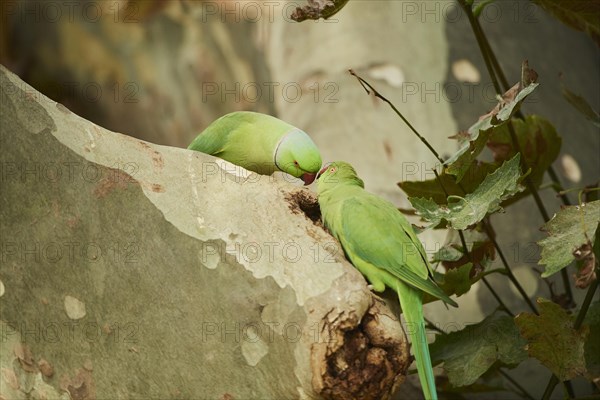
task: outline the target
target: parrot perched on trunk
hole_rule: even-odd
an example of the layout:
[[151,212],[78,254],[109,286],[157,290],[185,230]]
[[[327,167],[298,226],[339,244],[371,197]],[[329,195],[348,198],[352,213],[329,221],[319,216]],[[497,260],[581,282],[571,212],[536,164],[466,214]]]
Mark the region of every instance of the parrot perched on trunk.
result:
[[434,282],[425,251],[410,224],[394,205],[364,190],[364,183],[357,175],[352,166],[344,162],[335,162],[325,166],[319,173],[317,180],[318,199],[324,224],[339,241],[348,259],[370,282],[374,291],[383,292],[386,286],[397,293],[407,325],[421,385],[426,399],[437,399],[437,395],[425,329],[422,298],[424,292],[436,297],[453,306],[458,306]]
[[265,114],[244,111],[227,114],[212,123],[192,141],[188,148],[215,156],[260,174],[269,175],[277,170],[285,172],[304,181],[305,185],[312,183],[322,164],[320,153],[311,138],[303,131],[279,119]]

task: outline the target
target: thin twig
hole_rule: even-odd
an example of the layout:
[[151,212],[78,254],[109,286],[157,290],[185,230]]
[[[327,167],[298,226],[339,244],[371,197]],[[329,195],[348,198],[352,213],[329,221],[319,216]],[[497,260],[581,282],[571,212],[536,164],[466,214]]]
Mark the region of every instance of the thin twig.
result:
[[496,92],[498,95],[503,93],[493,68],[490,57],[488,55],[485,45],[483,41],[483,31],[477,28],[478,24],[476,19],[472,11],[471,5],[467,4],[465,0],[458,0],[459,4],[467,16],[485,63]]
[[[502,300],[490,283],[488,282],[486,277],[482,275],[481,279],[497,301],[502,308],[512,317],[514,317],[514,315]],[[463,231],[459,229],[458,232],[460,238],[464,253],[470,261],[473,266],[474,264],[474,260],[468,249],[467,245]],[[433,171],[440,186],[447,197],[450,196],[443,184],[435,168]]]
[[[598,279],[595,279],[589,287],[585,298],[580,310],[579,311],[573,326],[573,329],[578,330],[580,329],[590,305],[595,295],[595,293],[598,287],[599,281]],[[560,382],[557,376],[553,374],[548,383],[542,398],[544,400],[548,400],[552,394],[556,385]],[[597,259],[600,259],[600,245],[597,243],[600,242],[600,238],[598,236],[596,239],[596,243],[594,246],[594,252]]]
[[[530,175],[525,177],[525,183],[530,192],[533,196],[536,204],[540,212],[545,223],[549,221],[550,219],[549,215],[533,182]],[[529,170],[529,166],[522,150],[515,131],[512,121],[508,121],[508,128],[513,146],[518,153],[522,154],[521,161],[522,171],[526,172]]]
[[431,321],[428,319],[424,317],[425,322],[426,322],[429,329],[436,331],[439,333],[444,334],[446,334],[446,332],[445,332]]
[[553,373],[550,379],[542,397],[542,400],[548,400],[553,392],[555,387],[559,382],[559,378],[555,375]]
[[[490,43],[477,18],[473,18],[473,22],[477,30],[482,41],[487,54],[493,66],[494,70],[502,84],[504,93],[511,88],[506,77],[493,50],[492,49]],[[552,165],[550,165],[547,170],[548,173],[552,180],[559,188],[563,187]],[[562,201],[564,205],[569,205],[571,204],[567,196],[559,193]],[[516,116],[521,119],[526,119],[521,110],[517,110]],[[559,189],[560,192],[563,189]]]
[[[558,185],[558,190],[556,190],[565,206],[571,205],[570,201],[566,193],[562,193],[564,190],[560,181],[560,180],[551,164],[547,170],[548,173],[555,185]],[[574,298],[571,286],[567,268],[565,267],[560,271],[564,289],[567,297],[567,304],[572,305],[574,304]],[[572,393],[572,385],[567,384],[567,389]]]
[[[473,31],[485,61],[488,72],[493,82],[496,91],[500,94],[499,84],[496,74],[500,76],[506,90],[509,89],[508,82],[488,41],[478,21],[473,15],[471,7],[463,0],[458,0],[467,15]],[[526,186],[532,195],[545,223],[550,220],[548,213],[534,184],[529,175],[524,178]],[[569,277],[566,268],[561,269],[561,275],[565,292],[568,298],[568,302],[572,304],[573,298]],[[523,154],[513,125],[509,120],[508,125],[509,134],[514,147],[517,152]],[[548,169],[549,174],[554,183],[560,185],[560,183],[551,165]],[[529,167],[526,158],[521,156],[521,165],[523,171],[528,171]],[[573,393],[572,384],[568,381],[565,386],[569,394]],[[547,390],[552,386],[550,393],[554,388],[556,384],[552,378],[548,385]],[[518,115],[523,119],[523,114],[519,111]],[[497,70],[494,74],[494,66]]]
[[515,314],[510,311],[499,296],[495,291],[491,285],[487,280],[486,277],[482,277],[482,281],[490,291],[501,307],[504,311],[512,317],[514,318]]
[[571,203],[566,193],[565,192],[564,188],[559,179],[554,169],[553,169],[551,165],[547,170],[548,173],[551,178],[551,179],[558,189],[559,190],[555,190],[560,197],[564,205],[571,205]]
[[[460,4],[467,16],[476,39],[490,77],[491,78],[495,89],[498,94],[502,94],[504,92],[501,87],[494,69],[492,60],[495,59],[496,66],[500,68],[498,62],[489,45],[482,29],[472,12],[471,6],[467,4],[464,0],[459,0]],[[548,214],[530,177],[526,176],[525,181],[527,187],[533,196],[537,206],[545,222],[549,220]],[[518,153],[523,154],[514,128],[509,120],[508,127],[513,146]],[[529,168],[525,157],[521,157],[521,163],[523,171],[528,171]],[[502,71],[501,73],[504,78],[506,80]]]
[[412,131],[428,148],[441,164],[445,163],[444,162],[437,152],[429,143],[425,138],[418,133],[418,132],[403,115],[394,105],[393,103],[382,95],[375,89],[366,81],[358,75],[351,69],[349,71],[351,75],[356,77],[361,85],[365,90],[367,94],[371,94],[387,103],[394,111]]
[[496,269],[485,271],[481,274],[481,276],[485,276],[494,274],[498,274],[507,275],[506,269],[504,268],[496,268]]
[[[582,188],[576,187],[570,189],[559,192],[559,194],[565,194],[574,191],[578,191],[580,192],[578,197],[579,197],[583,194],[586,194],[590,192],[596,191],[600,191],[600,187],[586,187]],[[580,203],[581,205],[581,200]]]
[[[473,13],[470,5],[463,0],[459,0],[459,3],[465,12],[467,16],[476,39],[481,53],[484,59],[488,73],[493,83],[495,89],[498,94],[503,93],[496,74],[498,71],[494,72],[493,61],[491,60],[495,59],[495,65],[500,68],[499,64],[489,44],[485,35]],[[525,181],[527,186],[533,196],[545,223],[549,220],[548,214],[535,187],[532,182],[530,176],[526,176]],[[514,128],[509,120],[508,127],[513,146],[517,152],[523,154]],[[521,157],[521,164],[524,171],[530,170],[524,157]],[[504,78],[506,82],[503,72],[499,72]]]
[[473,20],[470,21],[473,25],[474,34],[476,30],[477,31],[476,35],[482,43],[483,47],[488,55],[496,73],[498,77],[502,84],[504,91],[507,91],[510,87],[507,79],[501,67],[497,58],[494,53],[488,40],[480,24],[478,19],[473,16]]
[[494,246],[503,264],[507,274],[509,278],[515,286],[525,301],[536,315],[539,315],[537,308],[531,300],[515,276],[512,271],[500,247],[492,233],[490,228],[487,223],[483,219],[482,225],[488,237]]
[[[500,78],[504,87],[504,91],[508,90],[510,87],[502,69],[479,22],[472,12],[471,6],[463,0],[457,0],[467,15],[481,52],[485,62],[491,79],[498,94],[502,93],[500,87],[497,76]],[[526,185],[533,196],[537,206],[545,222],[549,221],[549,216],[539,195],[539,194],[528,175],[525,179]],[[573,296],[567,269],[561,269],[561,275],[565,292],[568,298],[570,304],[573,300]],[[512,125],[510,121],[508,126],[512,142],[516,149],[520,152],[519,144]],[[550,177],[553,182],[560,187],[562,186],[554,169],[551,164],[547,170]],[[526,172],[529,169],[526,161],[523,156],[521,160],[523,168]],[[567,196],[561,196],[564,205],[569,205],[570,203]],[[519,118],[524,119],[522,112],[520,110],[516,112]]]
[[[587,293],[581,308],[578,314],[574,324],[574,329],[577,330],[580,328],[585,318],[585,316],[593,298],[598,287],[599,280],[596,278],[590,286]],[[597,252],[596,257],[600,257],[600,252]]]
[[[394,104],[382,95],[368,82],[358,75],[351,69],[349,71],[351,75],[355,76],[361,85],[365,90],[367,94],[372,94],[387,103],[411,130],[426,146],[439,161],[443,165],[443,161],[435,150],[427,141],[410,123],[395,106]],[[484,275],[481,279],[497,301],[502,309],[507,312],[510,316],[514,317],[514,315],[502,300]],[[467,247],[465,238],[462,230],[457,230],[461,239],[462,245],[465,253],[472,262],[472,259]],[[448,193],[442,183],[435,169],[433,170],[444,192],[448,197]]]
[[530,400],[535,400],[533,396],[528,393],[519,383],[506,372],[500,368],[498,370],[501,375],[502,375],[520,391],[522,396]]

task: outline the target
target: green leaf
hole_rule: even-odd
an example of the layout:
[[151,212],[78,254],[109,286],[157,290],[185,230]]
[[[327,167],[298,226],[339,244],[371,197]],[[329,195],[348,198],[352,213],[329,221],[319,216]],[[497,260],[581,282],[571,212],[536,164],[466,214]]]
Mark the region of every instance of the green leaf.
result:
[[[446,294],[450,296],[454,294],[458,296],[467,293],[474,284],[480,280],[487,268],[495,257],[495,248],[485,234],[481,233],[474,229],[463,231],[463,233],[469,254],[464,254],[462,243],[456,231],[450,231],[447,238],[448,242],[439,251],[434,254],[432,263],[437,263],[441,262],[446,272],[442,273],[438,272],[441,268],[437,268],[433,273],[434,279]],[[424,295],[425,302],[436,301],[433,296]]]
[[600,46],[600,3],[596,1],[551,0],[532,0],[537,4],[565,24],[577,30],[585,32]]
[[[515,156],[517,152],[513,145],[507,124],[494,129],[487,142],[487,146],[491,149],[495,159],[492,163],[474,161],[465,173],[460,184],[462,188],[456,182],[455,177],[443,171],[439,178],[423,181],[407,181],[398,183],[399,187],[410,197],[416,197],[431,198],[436,204],[447,204],[447,198],[441,184],[449,195],[462,196],[466,193],[471,193],[481,184],[488,174],[493,172],[505,161]],[[528,164],[531,168],[531,177],[536,188],[541,185],[545,172],[558,156],[561,145],[561,140],[552,124],[547,120],[539,116],[531,115],[524,120],[512,119],[512,123],[521,149]],[[503,202],[501,206],[507,206],[529,195],[529,191],[525,190]]]
[[434,365],[440,362],[444,361],[444,369],[447,373],[452,386],[463,386],[472,384],[491,367],[497,362],[510,366],[519,364],[528,357],[524,347],[526,343],[524,339],[519,336],[519,332],[512,318],[500,312],[496,312],[477,324],[467,326],[465,329],[445,335],[437,336],[435,341],[430,347],[430,354]]
[[584,98],[572,92],[563,85],[561,85],[562,94],[569,103],[595,125],[595,126],[600,127],[600,116],[589,104]]
[[442,217],[438,214],[440,214],[441,207],[432,200],[431,199],[415,198],[409,198],[409,200],[415,209],[417,214],[421,216],[425,220],[431,222],[431,223],[428,227],[436,226],[442,221]]
[[[530,83],[521,90],[521,83],[517,84],[504,94],[501,102],[489,113],[481,117],[479,121],[469,128],[468,132],[469,140],[451,157],[446,162],[448,174],[455,175],[457,182],[460,182],[475,160],[479,155],[485,146],[490,135],[499,127],[505,124],[519,108],[524,99],[536,89],[539,84],[534,82]],[[532,79],[535,79],[536,73],[525,65],[523,67],[523,73]]]
[[452,245],[448,245],[442,247],[439,251],[435,253],[431,262],[435,263],[443,261],[457,261],[463,257],[463,252]]
[[[530,176],[536,188],[539,188],[543,180],[544,175],[549,166],[555,161],[559,154],[561,146],[561,139],[553,125],[549,121],[542,117],[534,115],[529,115],[524,120],[516,119],[511,122],[515,132],[522,154],[531,170]],[[487,145],[493,152],[494,160],[497,163],[510,159],[517,153],[517,149],[513,145],[510,133],[507,124],[495,130]],[[516,197],[520,198],[529,194],[528,190]]]
[[493,173],[488,175],[477,189],[464,197],[450,196],[447,205],[438,205],[432,199],[414,198],[408,198],[418,214],[434,226],[438,225],[442,220],[446,220],[453,229],[464,229],[482,220],[488,213],[492,213],[501,209],[500,204],[503,200],[524,189],[518,183],[520,176],[520,157],[518,153],[511,160],[506,162]]
[[447,270],[460,267],[468,262],[473,261],[475,268],[472,272],[473,276],[485,270],[491,261],[495,259],[495,247],[489,239],[486,234],[475,229],[469,229],[462,232],[469,254],[465,254],[460,236],[455,230],[448,231],[446,242],[433,256],[431,263],[441,263]]
[[569,380],[585,373],[584,344],[589,329],[582,328],[576,331],[573,327],[573,319],[564,309],[557,304],[539,297],[537,301],[540,312],[539,316],[529,313],[522,313],[515,317],[515,322],[519,329],[521,336],[527,340],[528,355],[537,359],[548,368],[562,381]]
[[[454,243],[444,246],[434,257],[434,262],[441,261],[443,266],[448,270],[454,269],[460,267],[469,262],[473,262],[474,266],[470,276],[475,276],[485,271],[490,264],[495,258],[495,247],[489,239],[481,241],[469,242],[469,234],[474,230],[466,230],[462,233],[465,237],[469,254],[464,254],[462,243]],[[436,258],[440,258],[445,256],[448,258],[446,259],[437,260]],[[450,259],[452,257],[457,259]]]
[[[455,176],[457,183],[461,181],[467,172],[472,166],[476,159],[484,148],[494,127],[489,120],[481,120],[470,128],[469,129],[469,134],[472,139],[466,143],[451,157],[446,162],[447,168],[444,170],[449,174]],[[500,122],[498,126],[502,124],[506,122]]]
[[594,381],[600,378],[600,340],[596,339],[600,337],[600,302],[597,301],[591,305],[587,312],[584,322],[589,328],[589,335],[584,347],[584,351],[587,371],[586,376],[590,381]]
[[[406,181],[398,183],[399,187],[410,197],[416,197],[431,198],[438,204],[447,204],[447,197],[444,190],[450,195],[462,196],[466,194],[463,189],[468,193],[473,192],[483,181],[487,175],[495,171],[499,166],[499,164],[473,162],[465,173],[461,182],[462,188],[458,185],[454,176],[449,174],[445,171],[440,174],[439,179],[435,178],[430,180],[422,181]],[[440,180],[444,188],[440,185]]]
[[551,220],[541,228],[548,233],[548,237],[537,243],[542,247],[540,265],[545,265],[545,269],[541,276],[544,278],[550,276],[559,271],[576,259],[573,252],[589,241],[593,242],[596,229],[600,220],[600,200],[585,203],[581,206],[568,206],[559,211]]
[[[506,384],[506,380],[498,373],[496,364],[495,366],[491,368],[474,383],[470,385],[458,387],[455,387],[451,385],[447,376],[445,375],[436,376],[436,384],[438,391],[439,398],[443,399],[462,400],[467,400],[475,397],[474,394],[480,394],[494,392],[510,391],[513,389]],[[498,397],[492,396],[493,399]]]
[[[460,296],[468,292],[472,286],[478,279],[471,280],[470,277],[473,264],[469,262],[459,267],[448,270],[445,274],[436,275],[435,279],[438,284],[446,294],[450,295],[455,294]],[[439,275],[440,275],[444,278],[439,280]]]

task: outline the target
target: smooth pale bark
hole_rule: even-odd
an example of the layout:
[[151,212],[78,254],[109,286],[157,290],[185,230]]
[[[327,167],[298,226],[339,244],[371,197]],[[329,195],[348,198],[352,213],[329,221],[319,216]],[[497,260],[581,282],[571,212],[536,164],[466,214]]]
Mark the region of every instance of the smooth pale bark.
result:
[[2,242],[0,285],[2,323],[0,393],[4,399],[21,399],[32,393],[33,398],[85,398],[358,398],[383,398],[401,381],[409,360],[407,342],[395,315],[369,291],[362,276],[345,260],[337,242],[310,218],[316,218],[313,194],[286,181],[257,175],[198,152],[156,145],[106,130],[82,118],[42,95],[1,66],[1,137],[2,192],[0,209]]

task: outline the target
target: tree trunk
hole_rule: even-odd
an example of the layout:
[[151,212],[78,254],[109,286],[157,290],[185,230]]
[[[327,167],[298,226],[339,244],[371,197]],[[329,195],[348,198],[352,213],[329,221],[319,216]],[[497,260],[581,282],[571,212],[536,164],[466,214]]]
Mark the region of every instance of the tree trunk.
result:
[[156,145],[103,129],[39,93],[1,66],[1,202],[2,264],[0,271],[1,318],[2,323],[0,393],[3,399],[46,398],[209,398],[214,399],[315,398],[384,398],[401,382],[409,363],[408,345],[396,317],[383,302],[371,294],[360,274],[345,259],[338,243],[321,228],[314,194],[273,177],[259,176],[202,153]]

